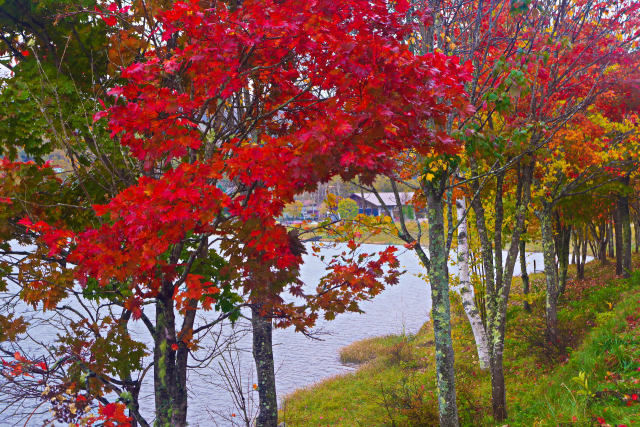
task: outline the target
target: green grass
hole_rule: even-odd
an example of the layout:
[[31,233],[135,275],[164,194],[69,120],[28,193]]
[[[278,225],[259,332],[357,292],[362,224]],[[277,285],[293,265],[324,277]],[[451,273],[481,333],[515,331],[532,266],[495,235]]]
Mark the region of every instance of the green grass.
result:
[[[612,425],[630,425],[634,422],[640,422],[640,402],[631,397],[640,394],[640,320],[640,290],[636,288],[621,295],[612,291],[617,287],[595,289],[587,298],[587,305],[601,308],[594,320],[596,327],[592,330],[579,348],[571,353],[567,362],[563,363],[530,391],[521,393],[512,409],[511,425],[544,425],[573,424],[586,425],[604,423]],[[632,282],[640,284],[640,275],[636,275]]]
[[414,338],[412,336],[402,335],[388,335],[386,336],[370,338],[355,342],[341,349],[340,354],[340,362],[347,364],[362,364],[371,361],[384,354],[387,354],[397,346],[401,346]]
[[[503,425],[515,426],[598,425],[598,416],[611,425],[628,424],[640,421],[640,403],[627,404],[626,396],[632,396],[640,387],[640,323],[629,319],[640,318],[640,274],[632,280],[615,279],[612,265],[602,266],[596,262],[587,265],[587,280],[572,281],[560,303],[559,328],[563,344],[560,348],[549,347],[544,340],[544,281],[541,275],[532,275],[532,313],[522,310],[519,278],[514,279],[512,303],[509,308],[504,364],[507,387],[507,399],[510,418]],[[290,426],[416,426],[437,424],[436,394],[433,359],[433,334],[429,323],[415,336],[389,336],[354,344],[344,349],[342,357],[353,362],[364,362],[360,369],[352,374],[336,377],[288,396],[280,416]],[[454,296],[452,305],[454,346],[456,357],[456,384],[461,425],[495,425],[491,416],[489,374],[479,369],[473,337],[459,302]]]

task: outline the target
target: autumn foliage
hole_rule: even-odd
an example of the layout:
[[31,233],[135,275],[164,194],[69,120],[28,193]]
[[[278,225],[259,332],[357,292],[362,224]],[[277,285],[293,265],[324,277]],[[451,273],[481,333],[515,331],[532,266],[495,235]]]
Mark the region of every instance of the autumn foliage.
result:
[[[69,296],[115,306],[121,314],[70,321],[75,337],[59,337],[58,365],[8,352],[2,370],[4,376],[57,384],[43,396],[57,401],[58,418],[102,425],[124,425],[140,417],[127,393],[139,386],[130,378],[145,356],[153,357],[157,417],[162,423],[186,424],[186,371],[190,353],[199,349],[199,334],[213,324],[196,327],[196,313],[215,311],[234,320],[248,306],[277,325],[307,332],[319,318],[359,309],[359,304],[398,282],[401,272],[393,246],[373,255],[360,251],[360,228],[391,230],[392,219],[321,225],[329,236],[343,235],[345,244],[339,253],[326,259],[327,274],[307,288],[299,277],[304,255],[322,257],[319,247],[304,245],[300,236],[277,221],[296,197],[336,178],[370,187],[381,174],[395,182],[413,186],[416,212],[437,207],[431,239],[433,264],[441,268],[441,326],[449,323],[447,255],[453,240],[453,207],[457,198],[468,197],[487,275],[485,326],[491,341],[494,417],[506,418],[506,394],[502,364],[507,304],[521,232],[538,227],[528,211],[543,212],[540,224],[557,227],[604,222],[614,205],[604,196],[585,208],[582,198],[591,188],[624,199],[637,172],[638,51],[640,2],[548,1],[429,2],[431,9],[406,1],[332,0],[148,1],[127,2],[88,1],[74,7],[63,4],[55,15],[45,15],[49,32],[70,21],[81,37],[67,40],[71,55],[59,51],[61,37],[44,37],[33,29],[33,41],[12,34],[3,50],[18,77],[37,76],[49,82],[63,70],[70,76],[35,96],[38,80],[7,86],[2,95],[7,114],[0,142],[0,206],[1,273],[19,286],[19,300],[32,307],[55,312]],[[0,340],[14,341],[27,330],[28,320],[14,313],[0,314]],[[153,340],[153,350],[131,339],[126,328],[130,318],[145,324]],[[425,267],[431,262],[404,224],[396,230],[408,249],[422,252]],[[81,54],[90,39],[101,44],[91,79],[87,74],[94,62]],[[69,172],[44,160],[56,147],[69,164]],[[89,374],[94,393],[81,392],[80,379]],[[503,278],[502,247],[509,250]],[[34,123],[29,133],[10,129]],[[18,152],[36,161],[17,161]],[[153,321],[147,316],[151,305],[156,311]],[[120,394],[113,403],[102,396]]]
[[[200,299],[206,294],[215,299],[216,287],[200,275],[191,273],[189,256],[166,256],[187,238],[194,240],[215,236],[235,242],[222,244],[223,251],[235,251],[241,245],[245,254],[260,254],[260,263],[272,263],[281,270],[300,264],[300,255],[292,253],[286,229],[274,221],[293,196],[337,175],[348,179],[360,174],[365,180],[394,166],[388,153],[411,148],[423,153],[458,151],[458,144],[447,135],[428,126],[428,121],[442,124],[450,112],[464,112],[463,84],[469,77],[469,67],[460,65],[456,59],[437,53],[416,57],[401,42],[412,29],[400,23],[408,5],[400,1],[391,13],[384,4],[365,2],[247,2],[235,9],[221,3],[205,9],[197,2],[178,2],[160,15],[166,46],[147,53],[144,61],[131,64],[121,72],[127,83],[110,90],[116,105],[95,115],[95,121],[107,117],[111,133],[142,163],[143,175],[135,185],[121,192],[106,204],[94,207],[96,214],[105,219],[103,226],[75,234],[69,261],[78,265],[78,277],[83,283],[90,278],[104,286],[112,281],[127,282],[132,292],[125,306],[135,311],[145,298],[153,298],[164,281],[173,283],[176,298]],[[362,283],[349,269],[336,268],[333,273],[350,282]],[[233,265],[241,278],[252,274],[251,266]],[[69,235],[59,231],[50,240]]]

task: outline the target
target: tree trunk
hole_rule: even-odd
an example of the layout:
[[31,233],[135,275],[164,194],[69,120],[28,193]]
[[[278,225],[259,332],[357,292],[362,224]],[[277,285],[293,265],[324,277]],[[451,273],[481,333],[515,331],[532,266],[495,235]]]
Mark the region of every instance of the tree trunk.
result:
[[[127,375],[121,378],[127,383],[122,386],[130,396],[125,398],[125,396],[121,395],[122,402],[126,404],[129,414],[128,414],[131,419],[131,427],[149,427],[149,425],[139,411],[140,407],[139,402],[139,397],[141,385],[141,381],[134,381],[129,373]],[[120,326],[122,330],[123,334],[129,334],[128,326],[132,313],[130,310],[124,310],[119,320]]]
[[[632,237],[630,220],[629,198],[627,194],[623,194],[618,197],[618,201],[617,205],[618,209],[618,218],[620,223],[621,233],[621,259],[622,275],[627,278],[630,277],[630,273],[632,268],[631,264],[632,242]],[[629,178],[627,177],[624,182],[628,185]]]
[[606,220],[602,220],[599,228],[600,234],[599,236],[595,235],[595,227],[594,230],[594,235],[598,240],[598,256],[601,261],[602,266],[608,264],[607,257],[607,248],[609,240],[609,228],[605,221]]
[[529,293],[530,282],[527,270],[526,259],[526,243],[521,237],[519,244],[519,255],[521,271],[521,278],[523,286],[524,303],[523,304],[524,309],[530,313],[531,309],[528,299]]
[[257,380],[259,399],[259,413],[256,422],[256,427],[277,427],[278,417],[277,396],[276,391],[275,374],[272,341],[272,325],[270,319],[260,315],[260,308],[252,305],[253,354],[256,366]]
[[566,287],[569,261],[570,240],[572,231],[572,227],[567,225],[562,224],[561,220],[558,216],[556,219],[557,229],[555,234],[556,236],[556,252],[558,260],[558,283],[559,281],[558,290],[558,296],[563,295]]
[[551,212],[551,207],[545,204],[542,210],[536,213],[540,221],[546,284],[546,337],[548,341],[554,344],[558,344],[557,321],[557,307],[558,291],[557,287],[558,283],[556,264]]
[[574,250],[576,253],[576,258],[577,260],[576,265],[577,279],[581,280],[584,279],[584,267],[586,259],[588,245],[587,244],[586,228],[584,226],[576,229],[575,236],[577,244]]
[[503,334],[501,334],[499,298],[495,283],[495,273],[493,251],[488,235],[484,213],[484,209],[479,199],[475,198],[472,202],[476,215],[476,224],[480,240],[486,284],[487,333],[490,343],[491,367],[492,407],[493,416],[496,421],[501,421],[507,418],[506,403],[506,391],[502,366],[503,348]]
[[[481,245],[481,251],[486,283],[486,293],[485,300],[487,316],[487,331],[490,342],[492,402],[492,415],[497,422],[507,418],[506,406],[506,391],[502,366],[503,335],[501,331],[499,318],[500,304],[499,290],[496,286],[496,269],[494,265],[494,251],[489,239],[483,205],[479,198],[473,198],[472,203],[475,213],[477,230]],[[473,182],[475,192],[479,191],[479,183]],[[498,177],[497,194],[500,190],[501,177]],[[501,230],[501,225],[495,225],[495,230]],[[496,201],[502,195],[496,194]],[[499,241],[499,235],[494,240]],[[502,262],[500,257],[496,262]],[[496,205],[496,211],[500,210]]]
[[637,213],[634,221],[634,225],[635,245],[635,252],[636,254],[640,252],[640,218],[639,220],[638,215]]
[[[154,425],[164,427],[183,427],[187,425],[188,396],[186,382],[187,363],[189,351],[176,332],[176,320],[174,310],[173,285],[167,282],[162,285],[161,290],[156,298],[156,323],[154,335],[154,387],[156,418]],[[191,301],[190,305],[192,309],[185,317],[183,327],[184,331],[192,329],[197,301]]]
[[479,312],[475,303],[474,290],[470,280],[469,257],[466,211],[466,203],[464,198],[456,200],[457,220],[459,224],[458,233],[458,263],[460,283],[460,293],[464,310],[471,326],[476,344],[479,360],[479,365],[482,370],[488,369],[490,365],[490,359],[488,343],[486,332]]
[[621,215],[619,199],[613,215],[614,219],[615,241],[616,272],[616,275],[622,275],[624,271],[623,268],[623,241],[622,224],[620,216]]
[[[518,173],[516,196],[517,201],[515,219],[506,258],[503,267],[502,256],[502,231],[504,219],[503,208],[504,182],[504,172],[496,173],[496,194],[494,202],[495,217],[493,230],[494,242],[495,247],[491,247],[484,207],[480,198],[474,197],[471,202],[475,213],[476,225],[481,245],[481,252],[486,284],[486,328],[489,341],[491,361],[492,403],[492,409],[494,421],[499,422],[507,419],[506,392],[503,367],[503,355],[506,324],[507,306],[514,269],[517,261],[520,245],[520,238],[525,226],[526,215],[530,199],[530,190],[535,160],[531,160],[525,164],[521,164]],[[472,188],[475,193],[480,192],[480,185],[477,180],[472,182]],[[470,164],[474,175],[479,173],[472,157]]]
[[431,315],[434,329],[436,356],[436,374],[438,390],[438,401],[440,426],[455,427],[459,426],[455,387],[454,354],[451,335],[449,288],[449,276],[447,263],[448,255],[445,242],[444,225],[444,207],[441,190],[433,187],[433,183],[424,182],[422,187],[427,200],[427,207],[430,262],[429,277],[431,290],[432,306]]
[[614,240],[613,225],[609,222],[606,227],[607,233],[607,235],[606,240],[608,244],[608,257],[610,258],[614,258],[615,254],[614,247]]
[[176,343],[175,326],[175,318],[171,286],[165,283],[156,299],[156,325],[154,341],[154,383],[156,416],[155,425],[163,427],[186,426],[186,402],[183,410],[178,410],[175,404],[183,398],[178,394],[186,389],[186,383],[179,386],[176,374],[176,366],[175,362],[176,352],[172,346]]
[[585,267],[587,255],[588,247],[588,231],[585,226],[583,230],[582,236],[581,259],[579,274],[579,279],[584,279]]
[[506,390],[503,366],[503,352],[504,346],[502,342],[493,347],[494,357],[492,358],[491,369],[492,401],[492,409],[494,420],[499,421],[505,420],[507,418],[506,395]]

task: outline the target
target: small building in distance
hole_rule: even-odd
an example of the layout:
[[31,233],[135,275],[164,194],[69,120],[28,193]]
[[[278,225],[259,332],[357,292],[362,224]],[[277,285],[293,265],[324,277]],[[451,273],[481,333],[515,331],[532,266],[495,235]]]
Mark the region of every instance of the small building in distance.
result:
[[316,202],[310,199],[307,199],[302,201],[303,204],[301,213],[303,218],[308,219],[319,219],[319,207]]
[[[414,192],[404,192],[398,193],[400,201],[400,207],[397,203],[394,192],[378,192],[379,196],[386,207],[391,211],[393,218],[398,218],[401,206],[407,219],[415,219],[414,207],[409,203],[413,196]],[[385,209],[378,198],[375,193],[352,193],[349,197],[358,204],[359,213],[372,216],[386,215]]]

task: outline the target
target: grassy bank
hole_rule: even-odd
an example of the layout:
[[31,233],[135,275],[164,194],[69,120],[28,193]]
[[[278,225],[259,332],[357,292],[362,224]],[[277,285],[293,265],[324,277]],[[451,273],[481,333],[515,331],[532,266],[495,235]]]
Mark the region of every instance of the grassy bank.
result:
[[[512,304],[509,308],[504,362],[508,393],[507,397],[509,412],[508,426],[605,425],[629,425],[640,422],[640,403],[636,400],[640,390],[640,274],[629,280],[615,278],[612,265],[602,266],[595,262],[587,265],[586,280],[571,281],[560,304],[559,323],[563,345],[556,347],[549,346],[544,339],[544,281],[541,275],[532,275],[533,307],[529,314],[520,307],[520,279],[514,279]],[[361,368],[351,374],[336,377],[290,395],[283,406],[281,417],[289,426],[420,426],[437,425],[436,391],[435,387],[433,335],[428,322],[416,335],[390,336],[358,342],[344,349],[341,356],[344,361],[361,364]],[[488,373],[479,369],[473,338],[460,304],[453,299],[453,332],[456,355],[456,384],[462,425],[494,425],[490,412],[490,379]],[[638,269],[639,259],[634,258],[634,266]]]

